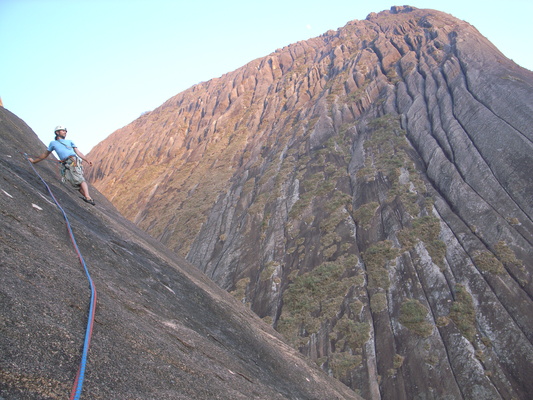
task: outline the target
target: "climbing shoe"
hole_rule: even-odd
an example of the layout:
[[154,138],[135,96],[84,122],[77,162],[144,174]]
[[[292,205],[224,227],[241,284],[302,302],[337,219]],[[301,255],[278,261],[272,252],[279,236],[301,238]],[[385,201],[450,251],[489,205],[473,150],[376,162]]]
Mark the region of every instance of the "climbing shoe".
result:
[[83,200],[88,203],[94,206],[95,204],[94,200],[91,198],[89,199],[85,197],[82,197]]

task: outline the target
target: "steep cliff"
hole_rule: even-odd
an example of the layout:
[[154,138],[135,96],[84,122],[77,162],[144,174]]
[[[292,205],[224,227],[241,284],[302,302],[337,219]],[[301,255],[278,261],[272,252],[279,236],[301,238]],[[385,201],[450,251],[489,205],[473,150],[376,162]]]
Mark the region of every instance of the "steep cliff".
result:
[[533,390],[530,371],[533,360],[532,266],[533,262],[533,121],[533,74],[508,60],[472,26],[440,11],[395,7],[310,40],[293,44],[219,78],[192,87],[112,135],[89,154],[97,163],[90,179],[127,217],[183,256],[271,324],[325,370],[369,399],[454,398],[526,398]]
[[[77,192],[61,184],[53,160],[48,160],[34,166],[46,181],[68,216],[76,240],[96,287],[97,297],[96,313],[81,399],[172,399],[244,399],[358,399],[354,392],[326,374],[282,340],[280,335],[195,268],[123,218],[105,198],[95,191],[96,207],[84,203]],[[45,148],[28,126],[6,109],[0,108],[0,400],[43,400],[68,398],[80,362],[91,292],[84,272],[70,241],[62,214],[53,202],[45,187],[20,153],[41,154]]]

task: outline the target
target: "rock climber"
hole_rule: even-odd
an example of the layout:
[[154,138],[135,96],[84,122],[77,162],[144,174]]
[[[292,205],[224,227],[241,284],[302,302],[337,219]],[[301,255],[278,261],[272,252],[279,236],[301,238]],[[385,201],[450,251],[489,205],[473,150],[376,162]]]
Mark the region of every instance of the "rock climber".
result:
[[84,201],[93,205],[96,205],[89,193],[88,185],[83,175],[83,171],[82,160],[92,166],[92,162],[87,159],[78,149],[72,140],[66,140],[67,129],[62,126],[57,126],[54,131],[55,137],[54,141],[50,142],[46,152],[34,159],[28,158],[29,161],[35,164],[45,159],[54,151],[59,159],[61,166],[61,175],[74,187],[79,190]]

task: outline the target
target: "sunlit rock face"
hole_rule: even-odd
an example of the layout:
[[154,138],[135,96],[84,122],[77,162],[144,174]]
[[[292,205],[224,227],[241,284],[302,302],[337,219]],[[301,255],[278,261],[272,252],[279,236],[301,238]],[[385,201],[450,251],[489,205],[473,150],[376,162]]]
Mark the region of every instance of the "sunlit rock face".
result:
[[[57,164],[52,157],[32,167],[22,154],[41,154],[45,148],[30,127],[10,112],[0,106],[0,399],[51,400],[68,399],[82,358],[91,294],[87,277],[68,235],[64,214],[68,216],[69,226],[94,284],[95,318],[82,381],[78,386],[80,398],[95,400],[123,399],[194,400],[219,399],[227,400],[272,399],[361,399],[354,391],[328,375],[308,358],[289,346],[277,332],[188,262],[166,248],[119,214],[109,201],[93,188],[91,194],[96,201],[96,206],[82,202],[77,191],[60,183]],[[62,208],[61,212],[36,172],[43,178]]]
[[533,390],[530,372],[533,359],[532,267],[533,263],[533,101],[533,73],[508,60],[472,26],[440,11],[395,7],[321,36],[282,48],[237,70],[184,91],[104,140],[89,154],[97,165],[90,173],[91,181],[130,219],[188,260],[282,333],[297,348],[317,362],[320,367],[369,399],[456,398],[526,398]]

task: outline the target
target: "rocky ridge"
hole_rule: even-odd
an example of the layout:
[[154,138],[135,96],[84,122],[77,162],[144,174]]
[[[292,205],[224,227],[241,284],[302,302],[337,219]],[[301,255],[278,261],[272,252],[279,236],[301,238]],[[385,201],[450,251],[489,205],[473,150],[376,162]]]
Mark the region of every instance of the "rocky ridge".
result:
[[104,140],[89,155],[97,162],[90,179],[129,219],[190,261],[283,334],[300,350],[324,369],[368,399],[455,398],[527,398],[533,389],[529,371],[533,362],[532,266],[533,262],[533,123],[533,74],[510,61],[472,26],[445,13],[405,6],[370,15],[363,21],[352,21],[339,30],[280,49],[237,70],[184,91]]

